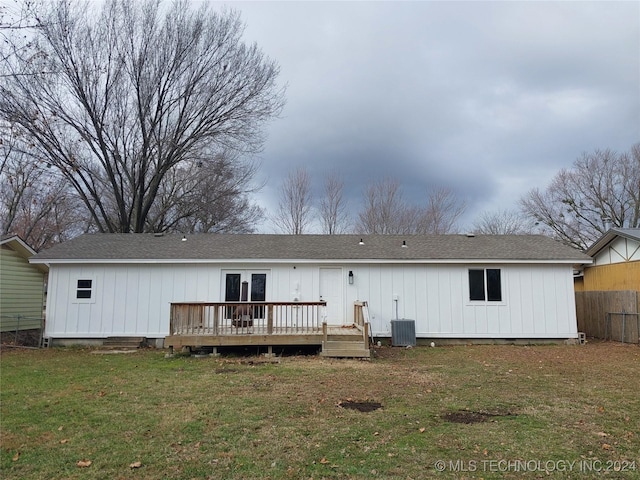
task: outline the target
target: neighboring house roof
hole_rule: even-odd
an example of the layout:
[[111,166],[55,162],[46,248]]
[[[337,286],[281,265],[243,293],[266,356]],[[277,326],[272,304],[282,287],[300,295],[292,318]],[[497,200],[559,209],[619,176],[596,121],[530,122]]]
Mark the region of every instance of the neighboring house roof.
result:
[[[86,234],[42,252],[30,260],[35,263],[156,263],[212,261],[227,262],[243,260],[319,261],[325,263],[332,261],[345,260],[362,263],[366,261],[387,262],[413,262],[436,263],[494,261],[536,263],[591,263],[591,259],[583,253],[545,236],[536,235],[294,235],[244,234],[197,234],[184,236],[180,234]],[[406,241],[406,248],[401,247]]]
[[[0,238],[0,246],[4,246],[10,248],[14,251],[21,257],[25,259],[29,259],[38,253],[29,245],[17,235],[2,235]],[[47,272],[49,268],[45,265],[39,265],[34,268],[36,268],[43,272]]]
[[612,228],[595,241],[593,245],[587,249],[585,253],[593,258],[608,245],[612,241],[617,237],[621,237],[640,241],[640,228]]

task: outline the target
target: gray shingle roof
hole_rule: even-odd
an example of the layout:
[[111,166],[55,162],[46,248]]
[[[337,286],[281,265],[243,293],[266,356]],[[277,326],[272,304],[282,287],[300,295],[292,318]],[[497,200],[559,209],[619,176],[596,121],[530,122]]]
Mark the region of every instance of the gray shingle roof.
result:
[[[37,262],[92,261],[110,261],[231,260],[235,259],[258,260],[262,259],[281,260],[392,260],[441,261],[488,260],[559,261],[579,263],[589,262],[590,258],[578,251],[544,236],[536,235],[479,235],[470,237],[466,235],[275,235],[253,234],[204,234],[186,235],[186,242],[181,234],[170,234],[159,236],[152,234],[87,234],[53,247],[32,258]],[[401,247],[405,240],[407,248]],[[358,244],[362,238],[364,245]]]

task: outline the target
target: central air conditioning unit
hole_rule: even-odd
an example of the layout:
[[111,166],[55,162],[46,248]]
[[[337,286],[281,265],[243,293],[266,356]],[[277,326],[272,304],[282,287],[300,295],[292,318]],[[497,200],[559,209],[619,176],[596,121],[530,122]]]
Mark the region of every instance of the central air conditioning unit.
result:
[[392,346],[416,346],[415,320],[403,319],[396,320],[391,320]]

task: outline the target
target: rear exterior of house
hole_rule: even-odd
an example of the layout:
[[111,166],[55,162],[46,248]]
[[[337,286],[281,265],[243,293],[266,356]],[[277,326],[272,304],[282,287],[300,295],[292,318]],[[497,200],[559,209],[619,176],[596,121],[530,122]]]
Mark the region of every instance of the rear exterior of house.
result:
[[[201,344],[224,345],[219,337],[223,325],[239,327],[232,317],[243,301],[251,304],[251,330],[234,342],[260,343],[264,326],[313,323],[310,333],[322,328],[323,323],[338,328],[365,322],[373,337],[391,337],[391,320],[414,319],[417,337],[433,339],[563,340],[577,337],[572,271],[575,264],[588,263],[589,258],[544,236],[504,236],[428,235],[424,236],[222,235],[110,235],[85,235],[37,256],[35,261],[50,264],[47,336],[58,342],[98,342],[110,336],[136,336],[157,339],[157,344],[184,345],[177,338],[172,308],[179,304],[194,304],[200,310],[197,328],[190,331],[190,338],[217,337]],[[303,306],[313,309],[302,321]],[[204,304],[211,304],[212,313],[206,313]],[[275,341],[265,338],[263,345]]]
[[42,328],[44,301],[44,288],[47,269],[46,265],[31,265],[28,259],[37,253],[19,237],[14,235],[8,235],[0,238],[0,332],[9,332],[38,329]]

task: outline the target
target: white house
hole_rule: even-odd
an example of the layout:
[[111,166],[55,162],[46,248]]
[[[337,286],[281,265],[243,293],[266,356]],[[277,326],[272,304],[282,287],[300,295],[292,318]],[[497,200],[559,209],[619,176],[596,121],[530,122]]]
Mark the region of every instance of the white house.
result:
[[[366,304],[365,316],[374,337],[390,337],[393,319],[413,319],[417,338],[442,339],[570,339],[578,337],[573,282],[573,268],[590,263],[591,258],[550,238],[536,235],[267,235],[199,234],[195,235],[127,234],[87,234],[38,254],[30,262],[49,265],[46,336],[56,343],[97,341],[114,336],[137,336],[160,341],[179,332],[170,330],[171,304],[182,303],[227,305],[227,310],[212,314],[216,322],[230,316],[228,302],[253,302],[252,316],[265,320],[280,301],[289,308],[280,321],[298,325],[288,316],[301,311],[297,306],[322,302],[321,321],[332,326],[358,324],[356,305]],[[251,330],[244,338],[250,343],[275,343]],[[214,333],[213,321],[201,317],[198,332]],[[270,304],[268,316],[263,307]]]

